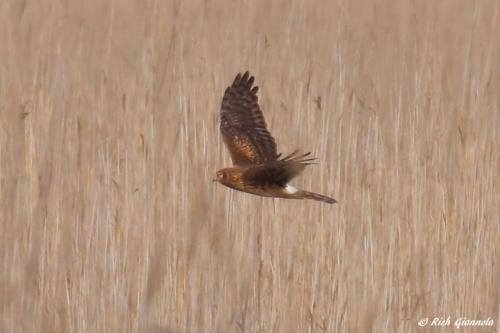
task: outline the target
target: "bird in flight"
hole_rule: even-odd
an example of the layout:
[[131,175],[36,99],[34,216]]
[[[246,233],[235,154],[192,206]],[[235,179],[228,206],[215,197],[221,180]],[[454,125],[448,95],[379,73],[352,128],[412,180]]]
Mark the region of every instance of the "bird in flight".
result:
[[215,181],[233,189],[261,196],[291,199],[310,199],[333,204],[336,200],[327,196],[296,188],[288,182],[301,173],[316,158],[310,158],[310,153],[300,154],[296,151],[281,159],[281,154],[277,154],[277,148],[275,140],[269,132],[261,110],[258,103],[257,86],[253,87],[254,77],[245,72],[243,76],[239,72],[231,85],[226,89],[223,98],[220,113],[220,130],[224,141],[230,153],[234,166],[217,171]]

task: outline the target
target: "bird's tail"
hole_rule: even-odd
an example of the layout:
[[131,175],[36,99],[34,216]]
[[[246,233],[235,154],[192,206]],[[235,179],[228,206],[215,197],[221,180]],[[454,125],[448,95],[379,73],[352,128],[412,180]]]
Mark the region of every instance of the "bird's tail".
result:
[[337,202],[336,200],[330,197],[323,195],[307,191],[303,190],[301,192],[303,198],[310,199],[318,201],[325,202],[331,204],[333,204]]

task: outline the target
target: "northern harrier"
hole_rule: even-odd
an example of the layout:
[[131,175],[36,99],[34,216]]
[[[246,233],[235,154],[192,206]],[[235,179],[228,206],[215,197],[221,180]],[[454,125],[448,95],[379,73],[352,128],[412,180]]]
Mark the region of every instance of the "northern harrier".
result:
[[300,154],[296,151],[284,158],[280,158],[281,154],[277,154],[276,142],[269,132],[258,103],[257,93],[258,87],[252,87],[255,79],[246,72],[243,76],[239,73],[230,87],[225,90],[220,113],[221,119],[220,128],[224,141],[230,153],[234,166],[230,168],[225,168],[218,171],[214,180],[233,189],[262,196],[292,199],[311,199],[332,204],[337,201],[333,198],[299,189],[289,184],[290,180],[299,175],[314,158],[309,158],[310,153]]

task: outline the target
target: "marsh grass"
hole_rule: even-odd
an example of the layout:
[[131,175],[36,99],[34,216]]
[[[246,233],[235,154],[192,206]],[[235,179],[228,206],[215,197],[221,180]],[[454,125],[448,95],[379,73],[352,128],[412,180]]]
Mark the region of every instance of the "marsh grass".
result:
[[[500,5],[495,1],[340,1],[332,2],[272,1],[22,1],[8,0],[0,4],[0,331],[5,332],[397,332],[418,331],[418,318],[441,316],[499,320],[500,152]],[[216,170],[231,163],[218,133],[218,110],[223,92],[237,72],[249,69],[256,76],[261,106],[280,150],[286,154],[298,148],[312,152],[321,162],[308,168],[295,184],[337,198],[336,205],[262,198],[229,190],[211,182]]]

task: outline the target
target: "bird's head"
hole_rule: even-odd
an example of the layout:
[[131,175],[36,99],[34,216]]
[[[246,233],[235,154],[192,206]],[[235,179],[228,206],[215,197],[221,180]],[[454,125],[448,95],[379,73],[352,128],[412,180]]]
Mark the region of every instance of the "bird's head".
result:
[[218,182],[227,186],[230,184],[234,184],[239,182],[240,178],[241,171],[239,169],[233,168],[225,168],[218,171],[217,171],[215,180],[214,178],[213,180],[214,182]]

